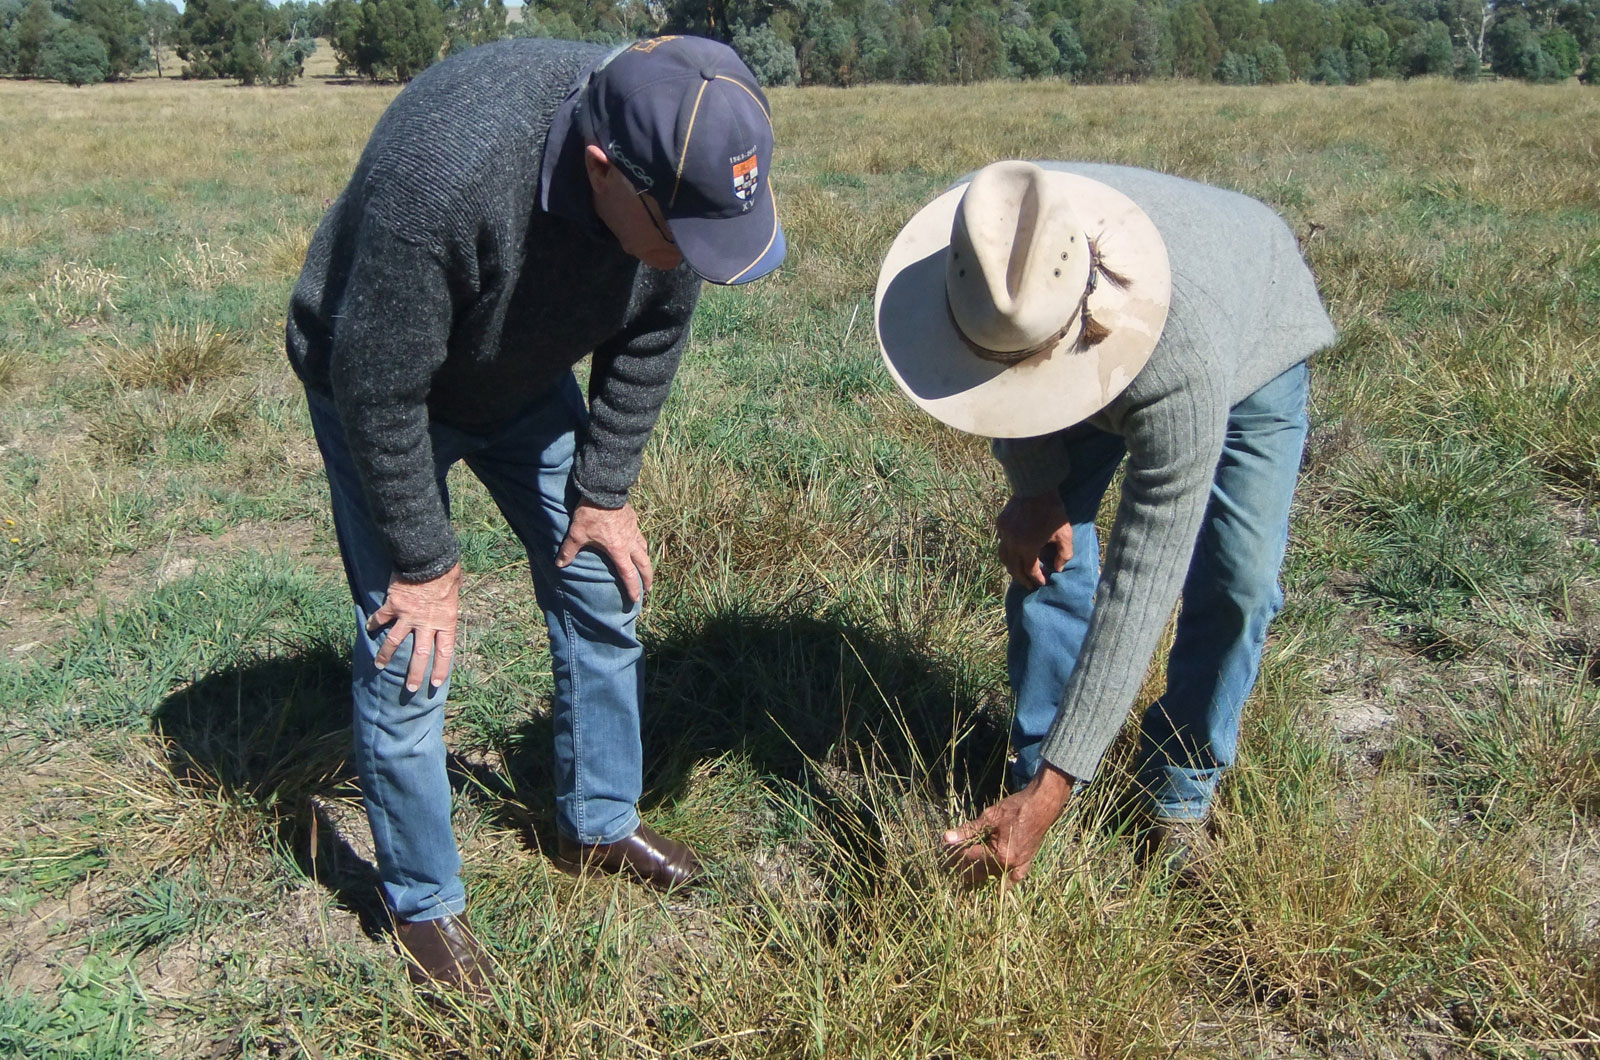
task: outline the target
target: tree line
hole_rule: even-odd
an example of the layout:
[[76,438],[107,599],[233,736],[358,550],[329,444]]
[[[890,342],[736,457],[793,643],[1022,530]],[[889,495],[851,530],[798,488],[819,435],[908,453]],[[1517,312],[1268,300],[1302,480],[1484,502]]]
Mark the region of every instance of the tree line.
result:
[[286,85],[299,77],[319,38],[328,42],[342,75],[405,81],[446,54],[508,36],[545,36],[610,43],[666,32],[692,33],[724,40],[737,50],[764,84],[848,86],[872,82],[961,83],[995,79],[1059,78],[1088,84],[1178,78],[1246,85],[1305,81],[1332,85],[1429,74],[1473,78],[1487,74],[1545,82],[1579,75],[1586,83],[1600,83],[1600,0],[787,0],[534,0],[513,23],[500,0],[188,0],[181,12],[168,0],[0,0],[0,74],[87,84],[162,68],[164,52],[177,54],[179,76]]

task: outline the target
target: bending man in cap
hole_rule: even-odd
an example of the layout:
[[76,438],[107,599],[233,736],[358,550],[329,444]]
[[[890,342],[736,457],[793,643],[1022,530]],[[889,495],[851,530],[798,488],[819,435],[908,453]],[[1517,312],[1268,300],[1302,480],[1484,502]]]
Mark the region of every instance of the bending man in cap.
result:
[[[944,836],[953,865],[973,880],[996,874],[1020,881],[1078,782],[1089,782],[1130,710],[1175,601],[1182,601],[1164,694],[1144,713],[1139,777],[1153,822],[1143,849],[1181,877],[1192,878],[1207,843],[1206,823],[1219,776],[1234,760],[1241,708],[1256,679],[1267,624],[1282,604],[1277,579],[1287,539],[1289,509],[1307,428],[1307,358],[1335,336],[1291,231],[1268,207],[1245,196],[1148,171],[1109,165],[1007,162],[986,167],[918,212],[897,238],[880,273],[876,301],[880,344],[891,373],[914,402],[949,425],[990,437],[1014,491],[996,521],[999,555],[1013,579],[1006,598],[1010,675],[1015,698],[1013,794]],[[1102,496],[1124,459],[1127,471],[1103,569],[1094,521]]]
[[[662,889],[691,882],[700,867],[691,849],[654,834],[640,819],[642,650],[634,625],[653,570],[628,494],[684,348],[702,280],[742,284],[776,268],[786,251],[768,186],[772,138],[766,101],[747,68],[721,43],[671,36],[612,50],[575,42],[515,40],[473,49],[432,67],[405,87],[378,122],[349,184],[319,226],[292,298],[287,327],[288,356],[307,390],[313,427],[327,469],[339,546],[358,614],[353,663],[355,761],[373,834],[381,883],[415,981],[482,990],[489,963],[467,927],[441,729],[457,632],[460,552],[450,521],[445,472],[460,460],[482,481],[528,552],[536,597],[547,619],[555,689],[552,707],[560,867],[625,873]],[[570,369],[592,353],[587,403]]]

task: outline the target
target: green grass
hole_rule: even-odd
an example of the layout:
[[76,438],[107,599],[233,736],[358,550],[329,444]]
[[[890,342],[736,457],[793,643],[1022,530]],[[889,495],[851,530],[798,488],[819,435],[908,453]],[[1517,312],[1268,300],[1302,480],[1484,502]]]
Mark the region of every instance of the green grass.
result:
[[[387,939],[347,749],[348,602],[305,408],[281,354],[282,312],[310,234],[394,88],[261,90],[147,81],[88,89],[0,82],[0,579],[0,1056],[469,1057],[1600,1056],[1600,344],[1600,196],[1593,178],[1600,95],[1581,87],[1427,82],[1334,89],[1027,85],[775,91],[777,189],[792,253],[783,271],[745,290],[709,289],[635,494],[659,576],[640,626],[648,648],[646,816],[699,847],[715,867],[709,891],[670,899],[556,874],[540,850],[552,840],[548,655],[520,546],[469,474],[450,480],[465,569],[463,636],[447,729],[465,874],[476,924],[504,967],[508,985],[488,1006],[432,1006],[411,989]],[[1313,427],[1284,576],[1287,595],[1221,807],[1222,855],[1208,887],[1178,892],[1134,869],[1123,802],[1132,748],[1123,740],[1021,889],[963,894],[938,870],[935,835],[997,793],[1008,719],[1001,592],[990,527],[1006,491],[982,441],[950,432],[904,403],[877,361],[870,302],[880,255],[908,216],[957,175],[1001,156],[1085,158],[1152,166],[1264,197],[1300,234],[1342,338],[1314,364]]]

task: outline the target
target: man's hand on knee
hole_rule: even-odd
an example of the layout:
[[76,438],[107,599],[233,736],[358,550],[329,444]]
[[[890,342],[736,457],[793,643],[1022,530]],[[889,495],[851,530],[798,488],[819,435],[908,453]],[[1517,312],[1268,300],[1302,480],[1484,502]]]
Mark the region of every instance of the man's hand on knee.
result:
[[996,518],[997,552],[1007,571],[1021,584],[1036,588],[1045,585],[1044,563],[1050,563],[1053,572],[1060,572],[1073,555],[1072,526],[1057,494],[1053,492],[1027,498],[1013,495]]
[[629,502],[616,509],[602,508],[581,500],[573,513],[567,534],[560,547],[556,560],[557,567],[567,567],[584,547],[593,548],[606,558],[616,573],[624,595],[631,606],[652,586],[653,572],[646,541],[639,528],[636,513]]
[[407,691],[416,692],[421,688],[430,660],[434,662],[431,684],[436,690],[448,679],[453,659],[459,611],[459,593],[462,575],[459,562],[445,573],[429,581],[412,583],[392,576],[385,601],[366,623],[370,635],[386,625],[390,628],[374,660],[378,670],[385,668],[408,636],[415,637],[406,679]]

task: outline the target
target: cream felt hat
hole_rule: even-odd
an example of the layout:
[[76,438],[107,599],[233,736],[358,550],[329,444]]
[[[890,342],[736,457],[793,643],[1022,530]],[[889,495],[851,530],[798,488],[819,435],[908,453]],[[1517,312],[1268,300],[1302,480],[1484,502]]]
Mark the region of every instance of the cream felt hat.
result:
[[1083,420],[1108,405],[1140,372],[1161,335],[1170,302],[1171,278],[1165,243],[1145,212],[1123,194],[1098,181],[1020,161],[995,162],[921,209],[901,230],[881,266],[874,300],[880,349],[893,379],[915,404],[951,427],[989,437],[1030,437],[1058,430]]

